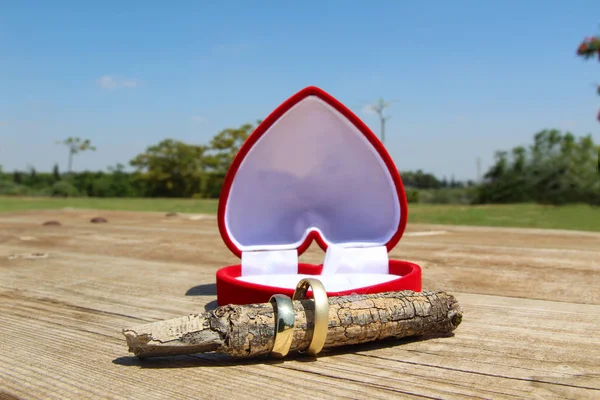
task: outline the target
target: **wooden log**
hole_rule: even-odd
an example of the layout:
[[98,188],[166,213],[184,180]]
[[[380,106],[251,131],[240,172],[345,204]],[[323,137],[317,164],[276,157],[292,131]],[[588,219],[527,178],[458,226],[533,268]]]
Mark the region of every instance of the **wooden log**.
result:
[[[273,346],[275,330],[274,309],[270,303],[245,305],[226,305],[204,313],[141,325],[123,330],[130,351],[140,358],[212,352],[224,353],[234,357],[248,357],[269,354]],[[324,348],[328,348],[362,343],[391,338],[400,338],[410,336],[451,333],[462,321],[462,310],[454,296],[443,291],[400,291],[366,295],[354,295],[329,298],[329,320],[327,337]],[[307,349],[312,337],[314,306],[312,299],[294,302],[296,325],[290,352]]]

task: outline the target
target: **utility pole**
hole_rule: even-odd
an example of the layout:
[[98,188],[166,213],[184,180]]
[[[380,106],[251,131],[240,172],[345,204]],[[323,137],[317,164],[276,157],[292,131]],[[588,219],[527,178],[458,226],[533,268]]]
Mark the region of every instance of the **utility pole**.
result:
[[476,166],[477,170],[477,183],[480,184],[481,182],[481,160],[478,156],[477,158]]
[[379,116],[381,129],[380,137],[383,144],[385,144],[385,122],[392,116],[383,116],[384,109],[390,106],[391,102],[386,102],[380,98],[377,103],[369,106],[369,110],[370,109],[375,112]]

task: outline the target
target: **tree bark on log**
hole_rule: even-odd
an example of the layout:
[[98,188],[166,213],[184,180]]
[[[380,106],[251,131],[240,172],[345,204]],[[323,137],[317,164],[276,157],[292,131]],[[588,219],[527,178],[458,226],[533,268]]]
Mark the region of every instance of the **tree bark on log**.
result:
[[[207,312],[138,326],[123,330],[130,351],[140,358],[212,352],[224,353],[234,357],[251,357],[270,353],[274,343],[275,323],[273,306],[269,303],[244,305],[226,305]],[[451,333],[462,321],[462,310],[454,296],[443,291],[400,291],[366,295],[354,295],[329,298],[329,320],[327,337],[324,348],[328,348],[363,343],[390,338],[398,338],[422,335]],[[296,324],[290,351],[306,350],[312,338],[314,307],[312,299],[294,302]]]

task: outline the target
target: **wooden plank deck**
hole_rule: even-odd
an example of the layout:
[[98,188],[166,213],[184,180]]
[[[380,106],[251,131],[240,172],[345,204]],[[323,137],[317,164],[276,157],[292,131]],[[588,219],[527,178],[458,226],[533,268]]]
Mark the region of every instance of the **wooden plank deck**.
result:
[[[409,225],[407,233],[390,257],[415,261],[423,267],[424,289],[444,289],[455,295],[465,311],[463,321],[452,337],[384,342],[324,352],[315,362],[300,357],[282,360],[261,359],[238,362],[223,356],[209,354],[139,361],[128,352],[121,328],[201,311],[215,306],[215,270],[238,261],[223,245],[213,216],[193,218],[181,215],[172,219],[157,213],[62,211],[0,214],[0,399],[219,398],[251,399],[262,398],[454,398],[600,399],[600,234],[573,232]],[[301,260],[318,263],[323,260],[323,252],[312,248]],[[47,253],[46,259],[9,258],[10,254]],[[90,224],[89,219],[100,214],[109,219],[108,224]],[[60,220],[62,227],[40,226],[46,220]]]

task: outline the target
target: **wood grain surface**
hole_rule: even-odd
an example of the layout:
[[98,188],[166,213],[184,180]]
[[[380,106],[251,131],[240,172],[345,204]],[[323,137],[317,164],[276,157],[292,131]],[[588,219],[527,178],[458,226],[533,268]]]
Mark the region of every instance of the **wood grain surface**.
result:
[[[385,399],[394,398],[491,399],[514,398],[541,399],[600,399],[600,234],[534,230],[408,225],[407,234],[389,256],[419,263],[423,269],[423,288],[430,290],[444,289],[455,296],[464,310],[463,320],[453,336],[387,341],[328,350],[315,359],[301,356],[282,360],[263,358],[237,361],[222,355],[208,354],[140,360],[128,352],[121,328],[199,312],[216,307],[215,271],[238,261],[223,245],[213,216],[188,216],[166,217],[160,213],[105,212],[63,210],[55,211],[0,214],[0,399],[65,399],[294,398]],[[325,254],[314,244],[301,261],[321,263]],[[91,225],[90,218],[104,216],[109,223]],[[62,226],[41,226],[47,220],[59,220]]]

